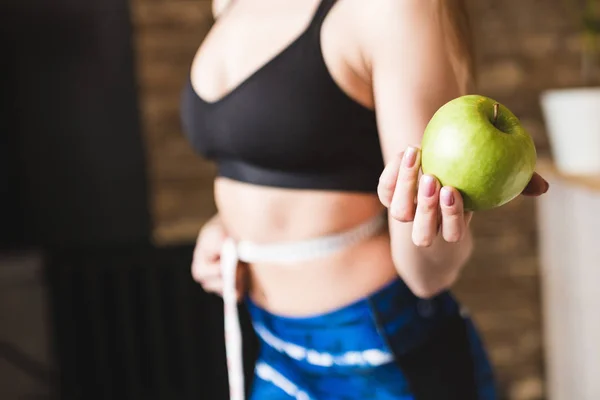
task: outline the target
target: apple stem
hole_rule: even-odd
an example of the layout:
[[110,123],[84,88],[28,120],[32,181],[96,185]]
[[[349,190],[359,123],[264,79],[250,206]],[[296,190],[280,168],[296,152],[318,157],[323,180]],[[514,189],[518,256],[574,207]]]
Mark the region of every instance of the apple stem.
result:
[[499,103],[494,103],[493,108],[493,123],[495,126],[498,117],[499,109]]

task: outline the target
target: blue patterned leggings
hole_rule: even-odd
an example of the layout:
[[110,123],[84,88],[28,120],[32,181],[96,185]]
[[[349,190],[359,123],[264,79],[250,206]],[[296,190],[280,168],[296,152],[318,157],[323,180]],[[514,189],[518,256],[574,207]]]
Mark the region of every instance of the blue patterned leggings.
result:
[[462,313],[458,304],[449,292],[445,292],[430,300],[418,299],[399,278],[371,295],[341,309],[308,318],[299,318],[276,316],[260,308],[248,298],[247,303],[254,328],[260,341],[260,350],[250,396],[250,400],[349,400],[353,399],[400,400],[496,400],[495,383],[491,367],[481,341],[470,318]]

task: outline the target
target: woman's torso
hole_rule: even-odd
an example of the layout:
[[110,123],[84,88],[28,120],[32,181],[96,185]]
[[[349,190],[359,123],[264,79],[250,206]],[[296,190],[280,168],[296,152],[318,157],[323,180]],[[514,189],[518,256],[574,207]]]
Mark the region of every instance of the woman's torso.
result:
[[[200,47],[191,68],[191,86],[205,110],[218,106],[241,93],[249,78],[257,80],[260,68],[278,56],[280,65],[286,61],[282,51],[305,31],[321,0],[304,1],[252,0],[233,3],[218,20]],[[263,243],[311,238],[351,228],[384,210],[373,190],[328,190],[324,188],[262,186],[237,181],[226,176],[219,176],[215,182],[215,199],[225,227],[233,238]],[[274,313],[296,315],[319,313],[344,305],[379,288],[396,276],[389,247],[389,237],[386,232],[333,256],[292,266],[259,264],[251,266],[251,295],[257,303]],[[359,39],[352,21],[358,2],[351,0],[344,0],[335,5],[327,14],[319,30],[322,60],[331,81],[348,98],[336,97],[336,101],[351,101],[343,112],[356,111],[360,114],[373,107],[372,91],[359,49]],[[329,128],[323,141],[324,146],[336,146],[331,135],[343,145],[345,132]],[[269,84],[269,71],[265,70],[259,83]],[[301,107],[297,110],[288,110],[291,120],[303,111]],[[316,40],[302,45],[319,47]],[[286,139],[286,131],[280,131],[282,141]],[[373,186],[377,185],[376,176],[372,176]],[[363,147],[376,143],[370,139]],[[374,149],[365,148],[364,152],[373,153]],[[379,161],[371,156],[367,162]],[[282,151],[295,151],[283,146]],[[359,132],[350,132],[350,139]],[[260,94],[254,101],[261,102]],[[278,114],[279,121],[286,117]],[[361,121],[370,119],[365,115]],[[293,152],[288,157],[293,160]],[[375,171],[371,163],[370,170]]]

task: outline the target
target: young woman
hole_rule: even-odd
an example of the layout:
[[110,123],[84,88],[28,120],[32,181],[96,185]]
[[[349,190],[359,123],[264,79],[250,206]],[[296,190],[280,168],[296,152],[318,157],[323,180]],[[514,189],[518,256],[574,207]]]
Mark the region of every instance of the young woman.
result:
[[[184,92],[182,111],[185,130],[197,151],[219,165],[214,190],[219,212],[200,232],[191,273],[205,290],[224,295],[230,392],[232,400],[244,398],[235,300],[246,300],[261,347],[250,392],[251,399],[496,399],[493,374],[473,323],[448,291],[471,253],[470,214],[463,212],[461,195],[454,187],[442,187],[434,176],[421,175],[419,143],[427,122],[442,104],[469,91],[472,74],[467,17],[463,0],[214,0],[215,23],[193,60],[189,85]],[[539,195],[547,190],[547,183],[536,173],[524,194]]]

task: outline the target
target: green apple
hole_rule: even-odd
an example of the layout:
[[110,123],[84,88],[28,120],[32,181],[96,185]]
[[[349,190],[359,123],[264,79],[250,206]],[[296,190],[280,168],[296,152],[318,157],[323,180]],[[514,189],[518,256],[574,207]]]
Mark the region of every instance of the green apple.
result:
[[504,205],[519,195],[529,182],[534,172],[537,156],[534,142],[517,117],[507,108],[493,99],[479,95],[465,95],[449,101],[436,112],[426,127],[421,145],[422,149],[422,173],[434,175],[442,185],[456,188],[463,197],[465,210],[475,211],[490,209]]

